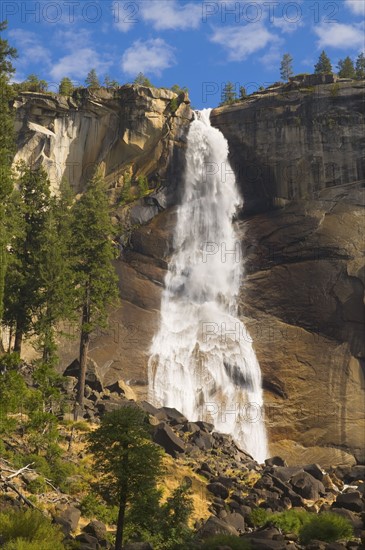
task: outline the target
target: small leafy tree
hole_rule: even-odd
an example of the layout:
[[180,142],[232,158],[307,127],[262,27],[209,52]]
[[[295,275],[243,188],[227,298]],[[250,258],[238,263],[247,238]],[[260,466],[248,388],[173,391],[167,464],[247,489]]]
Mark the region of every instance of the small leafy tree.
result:
[[320,55],[317,63],[315,66],[315,74],[331,74],[332,72],[332,65],[330,60],[324,50],[323,50]]
[[235,85],[231,82],[227,82],[224,87],[222,91],[221,97],[221,101],[220,106],[227,105],[231,104],[235,102],[237,98],[236,94]]
[[365,56],[363,52],[361,52],[358,57],[356,61],[356,79],[360,80],[365,79]]
[[80,369],[77,396],[77,402],[81,409],[84,401],[85,380],[89,347],[91,334],[96,328],[106,326],[108,307],[117,300],[118,296],[117,278],[112,263],[114,256],[112,241],[113,230],[109,214],[109,204],[104,181],[100,175],[96,174],[90,182],[86,191],[74,205],[72,211],[72,265],[75,291],[74,308],[81,313],[80,342],[80,353],[79,357]]
[[99,79],[97,75],[96,71],[94,68],[90,70],[85,80],[85,82],[88,88],[93,89],[100,88],[100,84]]
[[285,53],[283,56],[281,63],[280,69],[280,73],[281,77],[284,81],[289,81],[289,77],[293,76],[293,58],[289,53]]
[[175,93],[179,95],[182,93],[188,93],[188,88],[186,87],[181,87],[177,84],[175,84],[169,89]]
[[350,57],[348,55],[346,58],[339,60],[338,65],[339,73],[338,71],[338,76],[341,78],[349,78],[354,79],[355,77],[355,69],[354,64]]
[[134,505],[147,495],[155,492],[157,482],[162,474],[162,451],[158,446],[151,442],[149,425],[146,420],[146,416],[143,411],[133,406],[127,406],[107,414],[102,419],[100,427],[89,435],[89,447],[95,458],[95,465],[101,476],[98,486],[99,490],[106,495],[111,504],[115,504],[119,507],[115,545],[115,550],[122,550],[126,511],[128,506]]
[[141,72],[139,72],[135,79],[133,83],[137,85],[148,87],[153,87],[153,86],[150,80]]
[[70,78],[66,77],[65,77],[60,81],[59,88],[59,94],[65,96],[71,96],[74,89],[73,83],[72,82]]

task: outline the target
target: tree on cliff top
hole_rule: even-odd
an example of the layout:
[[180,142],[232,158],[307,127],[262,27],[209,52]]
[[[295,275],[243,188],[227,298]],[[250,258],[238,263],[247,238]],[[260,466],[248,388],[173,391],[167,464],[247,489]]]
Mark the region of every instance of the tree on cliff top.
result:
[[80,342],[80,352],[79,356],[80,368],[75,413],[77,417],[77,405],[82,409],[84,397],[86,370],[91,333],[98,327],[106,326],[108,307],[118,299],[117,277],[112,264],[114,254],[111,237],[113,232],[109,212],[109,205],[105,185],[101,176],[96,174],[90,182],[85,193],[73,206],[71,227],[72,231],[72,267],[74,274],[74,286],[76,290],[75,309],[81,313]]
[[69,96],[73,93],[74,88],[73,84],[70,78],[66,77],[65,77],[60,81],[59,88],[59,94],[65,96]]
[[338,75],[341,78],[349,78],[354,79],[355,77],[355,71],[354,64],[350,57],[348,56],[344,59],[340,59],[337,66],[339,70]]
[[281,63],[280,71],[281,77],[284,81],[288,81],[291,76],[293,76],[293,68],[292,66],[293,60],[292,56],[288,53],[284,53]]
[[360,80],[365,79],[365,56],[363,52],[361,52],[358,57],[356,61],[356,79]]
[[100,88],[100,84],[99,79],[97,75],[96,71],[94,68],[90,70],[85,80],[85,82],[88,88],[94,89],[96,88]]
[[89,447],[95,458],[95,465],[102,476],[99,482],[99,489],[106,495],[110,503],[119,506],[115,550],[122,550],[126,509],[130,504],[143,501],[150,495],[156,495],[156,484],[162,473],[162,450],[151,441],[149,425],[146,419],[146,413],[140,409],[131,406],[127,406],[107,414],[102,419],[100,427],[89,436]]
[[[13,188],[13,183],[11,169],[12,159],[14,151],[14,128],[13,117],[10,107],[10,102],[13,97],[13,91],[9,83],[11,77],[15,70],[12,64],[12,59],[16,58],[17,54],[15,49],[9,46],[8,41],[3,39],[0,34],[0,322],[2,318],[4,290],[4,283],[6,270],[7,260],[6,246],[7,242],[6,217],[6,210],[7,202]],[[7,29],[7,22],[0,22],[0,33]]]
[[235,102],[237,98],[235,87],[235,85],[231,82],[227,82],[224,87],[222,91],[221,97],[221,101],[220,106],[227,105],[231,104]]
[[324,50],[323,50],[319,57],[317,64],[315,66],[315,74],[331,74],[332,72],[332,65],[330,60]]
[[141,72],[135,78],[133,83],[137,85],[148,87],[153,87],[153,86],[150,80]]

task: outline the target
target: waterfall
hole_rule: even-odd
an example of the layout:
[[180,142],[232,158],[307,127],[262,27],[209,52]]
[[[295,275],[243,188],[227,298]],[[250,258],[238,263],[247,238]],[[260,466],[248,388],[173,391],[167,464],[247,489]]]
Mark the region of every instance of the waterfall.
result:
[[160,328],[152,343],[148,368],[149,384],[149,398],[154,405],[174,407],[180,411],[190,420],[210,420],[218,431],[231,434],[239,446],[261,463],[267,456],[266,434],[263,418],[263,403],[260,368],[247,329],[237,316],[237,301],[242,275],[241,249],[235,235],[232,219],[241,201],[228,159],[228,145],[222,133],[210,125],[210,108],[197,113],[190,127],[187,144],[185,186],[182,202],[178,209],[174,240],[174,251],[168,267],[162,299]]

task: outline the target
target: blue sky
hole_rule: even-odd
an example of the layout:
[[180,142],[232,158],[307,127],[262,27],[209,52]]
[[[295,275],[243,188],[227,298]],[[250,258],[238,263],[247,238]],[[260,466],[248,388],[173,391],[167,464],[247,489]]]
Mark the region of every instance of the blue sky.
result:
[[102,0],[86,1],[47,0],[29,1],[1,0],[1,20],[8,19],[7,39],[18,49],[19,58],[15,63],[17,71],[16,80],[24,80],[31,72],[50,82],[50,90],[57,91],[60,78],[67,75],[77,84],[83,84],[89,70],[94,67],[102,81],[106,74],[121,83],[131,82],[139,71],[147,75],[155,85],[169,87],[175,83],[189,88],[194,108],[215,106],[219,103],[222,85],[229,81],[245,86],[251,93],[261,86],[266,86],[280,79],[280,62],[284,53],[289,52],[294,57],[294,73],[312,72],[321,50],[326,49],[335,69],[339,59],[349,55],[354,58],[365,49],[364,36],[365,0],[304,0],[288,1],[270,0],[255,1],[142,0],[121,1]]

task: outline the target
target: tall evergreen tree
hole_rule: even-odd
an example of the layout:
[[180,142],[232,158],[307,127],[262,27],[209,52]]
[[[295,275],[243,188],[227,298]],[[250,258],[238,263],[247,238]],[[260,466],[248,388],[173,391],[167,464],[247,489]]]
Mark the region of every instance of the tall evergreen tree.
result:
[[317,63],[315,66],[315,74],[331,74],[332,72],[332,65],[330,60],[324,50],[321,53]]
[[94,89],[100,87],[100,83],[95,69],[94,68],[90,70],[86,78],[85,82],[88,88]]
[[119,508],[115,546],[115,550],[122,550],[126,510],[128,506],[148,497],[148,495],[156,496],[156,484],[162,473],[162,449],[152,443],[148,424],[143,411],[135,407],[128,406],[105,415],[102,419],[100,427],[89,436],[90,449],[94,455],[97,469],[102,475],[99,484],[100,489],[108,496],[108,500]]
[[234,102],[237,98],[235,87],[235,85],[231,82],[227,82],[224,87],[222,91],[221,97],[221,101],[220,106],[234,103]]
[[285,53],[283,56],[281,63],[280,71],[281,77],[284,81],[289,81],[289,78],[294,75],[293,74],[293,66],[292,68],[293,59],[291,55],[289,53]]
[[[3,39],[0,33],[0,321],[1,321],[3,312],[4,286],[5,277],[7,262],[7,256],[6,247],[8,239],[6,224],[6,211],[7,203],[13,187],[11,167],[14,150],[14,138],[13,117],[10,107],[10,103],[13,97],[13,92],[9,82],[11,77],[15,71],[11,61],[17,56],[15,49],[9,46],[8,41]],[[7,22],[0,22],[0,32],[1,34],[7,27]]]
[[338,65],[339,73],[338,71],[338,76],[341,78],[349,78],[354,79],[355,77],[355,71],[354,64],[350,57],[348,55],[346,58],[339,60]]
[[363,52],[361,52],[358,57],[356,61],[356,79],[360,80],[365,79],[365,56]]
[[70,78],[66,77],[65,77],[61,79],[59,86],[59,94],[65,96],[69,96],[73,93],[74,88],[73,84]]
[[39,270],[41,287],[34,329],[38,337],[38,343],[41,350],[44,362],[53,362],[56,357],[56,344],[55,331],[57,323],[63,320],[67,320],[73,318],[73,305],[74,289],[70,283],[72,279],[71,258],[70,252],[71,240],[70,226],[71,220],[71,208],[73,196],[71,189],[67,182],[63,181],[60,187],[60,196],[51,198],[51,207],[45,229],[46,233],[39,252]]
[[85,381],[89,344],[92,331],[101,326],[106,325],[108,306],[114,302],[118,296],[117,278],[111,262],[114,257],[112,242],[112,227],[110,219],[108,199],[103,179],[97,173],[90,182],[86,191],[73,208],[72,231],[72,248],[75,283],[77,290],[75,305],[81,314],[80,351],[79,359],[80,367],[77,396],[76,414],[77,405],[82,408],[84,399]]
[[19,204],[17,218],[17,231],[10,243],[11,249],[9,256],[9,267],[6,274],[5,291],[5,304],[4,319],[7,325],[15,329],[15,338],[14,351],[21,353],[23,337],[34,331],[34,316],[41,303],[42,286],[41,265],[42,248],[47,237],[51,203],[49,181],[46,173],[43,168],[32,169],[22,164],[20,168],[20,175],[18,183],[19,189]]
[[135,78],[133,83],[137,85],[149,87],[153,87],[153,86],[150,80],[141,72]]

